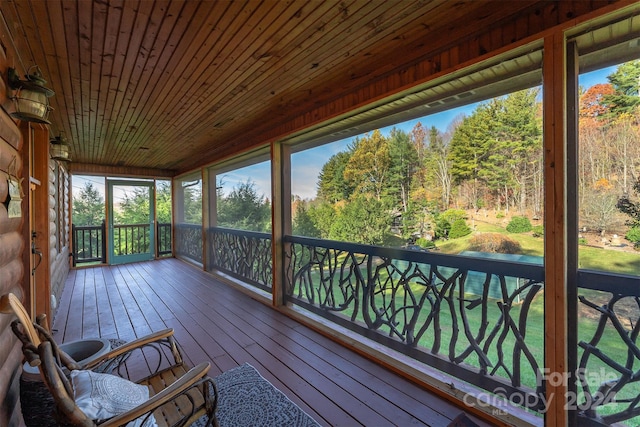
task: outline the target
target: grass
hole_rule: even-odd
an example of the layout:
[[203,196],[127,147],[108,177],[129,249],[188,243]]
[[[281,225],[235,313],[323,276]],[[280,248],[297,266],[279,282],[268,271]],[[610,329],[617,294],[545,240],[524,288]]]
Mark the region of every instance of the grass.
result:
[[[580,246],[579,251],[580,268],[599,270],[637,275],[640,270],[640,253],[617,251],[609,249]],[[458,297],[453,297],[454,308],[444,303],[441,307],[439,317],[439,329],[441,336],[440,354],[447,357],[451,350],[449,346],[457,326],[453,319],[457,319],[458,336],[453,354],[458,355],[470,344],[462,329]],[[534,356],[539,366],[543,366],[544,332],[544,302],[543,293],[539,292],[531,306],[527,316],[525,343]],[[478,223],[476,232],[496,232],[505,234],[520,243],[523,254],[539,256],[544,255],[544,239],[527,234],[508,233],[505,229],[492,224]],[[597,347],[616,360],[625,361],[628,351],[627,346],[609,323]],[[578,319],[578,340],[589,342],[594,335],[598,321],[598,312],[581,304]],[[598,359],[592,356],[587,367],[589,371],[599,375],[588,376],[592,393],[596,391],[603,375],[608,379],[612,378],[614,371]],[[441,253],[457,254],[467,249],[472,235],[437,243]],[[508,332],[500,348],[505,351],[502,357],[505,365],[511,368],[515,343],[514,333]],[[404,302],[404,294],[400,292],[392,295],[393,290],[386,290],[376,296],[376,306],[387,307],[392,297],[400,307]],[[480,304],[473,309],[464,309],[473,336],[477,335],[481,319],[482,309]],[[523,354],[521,358],[522,376],[522,384],[534,388],[536,384],[535,374],[528,364]],[[488,305],[488,334],[501,316],[496,300]],[[433,346],[436,327],[432,322],[420,342],[420,346],[430,352]],[[600,304],[606,303],[609,294],[605,292],[586,290],[580,290],[580,294]],[[619,395],[634,397],[640,393],[640,386],[636,383],[625,387]],[[613,413],[624,408],[614,404],[602,407],[598,413],[605,414]],[[491,361],[495,364],[499,359],[494,340],[488,352]],[[418,328],[426,323],[429,310],[423,309],[417,322]],[[511,316],[517,323],[522,305],[514,305],[511,309]],[[425,291],[420,284],[411,283],[411,289],[419,296]],[[477,357],[471,356],[463,361],[477,367],[480,365]],[[640,416],[624,422],[628,425],[640,426]],[[498,368],[496,375],[507,377],[506,372],[503,368]],[[313,274],[313,282],[317,285],[318,274]],[[362,314],[358,313],[358,320],[362,321]],[[638,319],[637,308],[634,320]],[[582,348],[578,357],[582,357]],[[381,329],[381,333],[389,332]],[[477,297],[467,296],[472,299]]]
[[[640,270],[640,252],[632,252],[579,245],[578,250],[579,268],[597,270],[615,273],[637,275]],[[493,224],[478,223],[477,232],[496,232],[505,234],[520,243],[523,254],[543,256],[544,252],[544,240],[527,234],[508,233],[502,228]],[[597,347],[615,360],[623,361],[627,358],[628,348],[619,335],[609,323]],[[598,319],[597,312],[580,304],[578,319],[578,340],[587,342],[592,339],[596,330]],[[595,392],[603,377],[607,379],[616,378],[615,372],[603,362],[592,356],[587,366],[588,372],[595,373],[592,377],[588,376],[591,392]],[[457,254],[465,250],[471,237],[470,235],[463,238],[447,241],[438,245],[439,249],[445,253]],[[602,304],[606,303],[610,294],[605,292],[581,289],[579,293],[592,301]],[[634,398],[640,394],[640,386],[636,383],[623,388],[617,397],[622,398]],[[528,331],[543,331],[545,326],[541,316],[530,316],[527,320]],[[540,333],[535,333],[527,336],[527,345],[534,349],[543,348],[544,340]],[[614,404],[605,406],[599,411],[600,415],[609,414],[625,409],[623,405]],[[530,310],[543,313],[543,298],[537,298]],[[623,422],[627,425],[640,426],[640,416]],[[637,305],[633,314],[637,322],[638,316]],[[536,359],[542,361],[542,353],[538,352]],[[583,350],[579,349],[579,358],[583,356]],[[633,301],[627,301],[627,304],[633,306]],[[634,318],[626,320],[633,322]]]
[[[640,252],[636,251],[632,252],[579,245],[578,250],[579,268],[605,271],[615,273],[637,275],[640,270]],[[519,242],[522,248],[522,255],[544,256],[544,239],[540,237],[534,237],[528,233],[508,233],[504,228],[491,224],[478,222],[476,232],[495,232],[504,234]],[[457,254],[467,249],[473,233],[464,237],[441,242],[437,242],[437,247],[442,253]]]

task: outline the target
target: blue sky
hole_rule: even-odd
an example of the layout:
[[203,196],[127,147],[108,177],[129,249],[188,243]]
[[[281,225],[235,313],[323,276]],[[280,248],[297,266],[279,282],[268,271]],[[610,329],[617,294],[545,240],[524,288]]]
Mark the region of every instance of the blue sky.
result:
[[[315,198],[316,194],[318,177],[322,167],[334,154],[344,151],[353,138],[348,138],[298,153],[292,154],[292,193],[304,199]],[[266,161],[258,164],[227,172],[222,175],[223,193],[228,194],[241,183],[246,182],[248,178],[254,183],[258,194],[271,199],[270,172],[270,162]],[[460,114],[470,114],[477,104],[472,104],[465,106],[401,123],[394,126],[408,132],[420,121],[427,129],[433,126],[444,132],[454,118]],[[587,88],[599,83],[606,83],[608,75],[615,71],[616,67],[612,66],[589,73],[581,74],[579,84]],[[100,177],[87,177],[96,187],[104,193],[104,179]],[[83,177],[74,177],[73,190],[78,192],[84,185]],[[384,134],[388,134],[391,127],[380,129]]]

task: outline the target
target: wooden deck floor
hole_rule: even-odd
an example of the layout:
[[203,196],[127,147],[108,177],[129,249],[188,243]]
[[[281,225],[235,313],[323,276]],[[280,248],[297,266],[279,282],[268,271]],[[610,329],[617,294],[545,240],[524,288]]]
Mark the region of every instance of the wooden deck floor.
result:
[[[335,426],[421,426],[446,426],[462,412],[461,408],[426,391],[420,387],[308,328],[193,266],[173,258],[133,264],[71,270],[52,326],[58,343],[97,336],[130,340],[167,327],[173,328],[179,342],[191,363],[211,361],[211,377],[245,362],[250,363],[267,379],[321,424]],[[476,419],[479,425],[487,425]]]

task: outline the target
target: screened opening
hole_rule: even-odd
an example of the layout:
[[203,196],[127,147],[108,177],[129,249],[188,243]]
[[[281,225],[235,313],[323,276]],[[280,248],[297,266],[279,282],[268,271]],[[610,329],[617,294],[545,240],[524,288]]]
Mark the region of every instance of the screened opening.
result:
[[271,292],[273,277],[271,231],[272,227],[271,204],[271,164],[269,149],[260,149],[241,157],[212,167],[208,170],[210,209],[209,225],[207,229],[207,270],[216,270],[236,278],[267,292]]
[[588,418],[597,418],[605,424],[639,425],[640,419],[637,404],[640,388],[635,380],[640,362],[637,340],[640,317],[638,277],[640,270],[640,166],[640,48],[638,41],[640,18],[630,15],[612,23],[595,24],[569,39],[577,51],[580,74],[578,78],[575,179],[570,184],[577,197],[569,203],[576,203],[574,228],[578,257],[576,316],[578,335],[576,373],[579,410]]
[[265,160],[246,166],[241,166],[233,169],[218,171],[216,175],[216,217],[218,226],[250,231],[265,232],[271,232],[271,161]]
[[292,138],[292,212],[293,235],[420,250],[438,250],[453,254],[472,254],[476,252],[506,253],[541,257],[543,253],[543,175],[541,81],[542,51],[530,45],[473,67],[433,81],[400,97],[326,126]]
[[202,263],[202,250],[203,246],[202,221],[203,204],[202,185],[202,180],[200,172],[192,174],[174,179],[174,206],[175,210],[174,215],[175,236],[174,248],[176,256],[182,257],[193,262],[200,264]]
[[542,51],[537,43],[433,81],[341,120],[291,138],[292,236],[286,236],[287,300],[448,374],[483,389],[477,393],[497,401],[503,396],[541,416],[544,337],[543,259],[544,251],[543,208]]

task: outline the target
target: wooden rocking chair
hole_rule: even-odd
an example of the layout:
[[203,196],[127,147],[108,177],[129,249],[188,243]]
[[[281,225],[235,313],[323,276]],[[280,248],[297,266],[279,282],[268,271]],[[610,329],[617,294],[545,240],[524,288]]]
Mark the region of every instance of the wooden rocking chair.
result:
[[[53,397],[55,404],[54,416],[61,425],[110,427],[123,425],[140,427],[161,426],[188,426],[205,415],[209,426],[217,426],[215,415],[217,404],[217,391],[214,381],[206,375],[211,365],[206,361],[190,369],[186,366],[173,335],[173,330],[167,329],[120,346],[85,366],[80,366],[70,357],[60,350],[50,334],[45,318],[39,316],[37,324],[32,322],[16,295],[8,294],[0,297],[0,313],[16,313],[17,319],[11,325],[14,332],[23,343],[23,353],[30,366],[38,366],[43,380]],[[151,374],[133,382],[129,381],[129,358],[136,352],[142,354],[146,363],[153,359],[155,368]],[[111,371],[120,374],[112,376]]]

